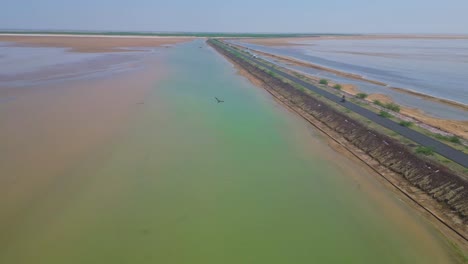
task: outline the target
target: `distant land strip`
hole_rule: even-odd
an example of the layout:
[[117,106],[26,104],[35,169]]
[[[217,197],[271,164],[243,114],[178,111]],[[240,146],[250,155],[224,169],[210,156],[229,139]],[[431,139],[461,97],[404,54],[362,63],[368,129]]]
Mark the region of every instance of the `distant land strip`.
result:
[[32,35],[36,34],[59,35],[97,35],[120,36],[168,36],[172,37],[176,36],[191,37],[231,37],[235,38],[239,37],[252,38],[280,38],[303,37],[333,36],[360,36],[360,34],[351,34],[311,33],[234,33],[212,32],[155,32],[111,31],[61,31],[45,30],[41,31],[19,30],[0,30],[0,34],[23,34]]

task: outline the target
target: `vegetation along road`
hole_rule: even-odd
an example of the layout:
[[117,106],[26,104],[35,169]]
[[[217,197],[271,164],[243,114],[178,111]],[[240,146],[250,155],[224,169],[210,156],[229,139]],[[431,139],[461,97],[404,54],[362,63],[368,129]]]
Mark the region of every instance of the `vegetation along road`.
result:
[[346,102],[341,102],[341,97],[317,87],[294,76],[269,65],[259,58],[254,58],[236,50],[235,50],[223,42],[219,41],[225,50],[240,54],[245,60],[249,60],[264,68],[275,73],[288,80],[298,84],[324,97],[333,102],[340,104],[344,107],[372,121],[405,137],[421,145],[432,149],[439,154],[467,168],[468,168],[468,155],[454,148],[432,138],[423,134],[401,125],[389,119],[384,118],[369,110],[354,103],[348,101]]

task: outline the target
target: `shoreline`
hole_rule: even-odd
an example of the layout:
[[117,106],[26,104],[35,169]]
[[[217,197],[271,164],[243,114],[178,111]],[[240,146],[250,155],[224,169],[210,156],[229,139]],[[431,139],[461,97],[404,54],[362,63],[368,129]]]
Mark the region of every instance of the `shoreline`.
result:
[[[460,120],[443,119],[431,116],[416,108],[412,108],[400,105],[401,109],[399,113],[394,113],[397,115],[403,115],[405,118],[410,119],[423,128],[433,133],[445,135],[447,134],[454,135],[466,140],[468,137],[468,121]],[[332,88],[336,84],[340,84],[343,92],[353,97],[362,92],[356,86],[349,84],[341,84],[330,81],[327,87]],[[383,103],[395,103],[390,96],[383,94],[373,93],[368,95],[364,100],[371,104],[374,100],[378,100]],[[305,75],[303,76],[318,85],[320,78],[309,75]]]
[[389,87],[390,89],[403,93],[408,94],[428,100],[448,105],[463,110],[468,111],[468,105],[455,101],[426,94],[415,91],[408,89],[396,87]]
[[[252,50],[256,53],[276,59],[283,60],[283,61],[291,63],[297,66],[300,66],[312,68],[325,71],[330,72],[343,77],[350,78],[375,84],[377,85],[386,86],[387,84],[382,82],[365,78],[360,75],[345,72],[333,69],[319,65],[295,59],[288,57],[283,56],[264,52],[248,48],[250,49],[248,50]],[[238,46],[241,47],[243,46]]]
[[69,49],[73,52],[91,53],[110,52],[124,52],[135,51],[130,48],[154,47],[158,47],[176,44],[193,40],[195,38],[189,37],[143,36],[132,36],[78,35],[49,35],[45,34],[31,35],[12,34],[8,35],[4,34],[0,34],[0,42],[4,42],[11,43],[12,46],[22,47],[50,47],[65,48]]
[[[338,70],[333,69],[315,64],[308,62],[306,62],[288,57],[277,55],[256,50],[250,49],[257,53],[276,59],[282,60],[293,64],[297,66],[307,67],[325,71],[344,77],[358,80],[363,81],[374,84],[387,87],[390,89],[403,93],[409,94],[415,96],[428,100],[440,103],[463,110],[468,111],[468,105],[463,103],[450,100],[449,99],[441,98],[426,94],[414,91],[409,89],[389,86],[387,83],[382,82],[365,78],[360,75],[345,72]],[[243,48],[245,47],[239,46]]]
[[162,39],[167,38],[165,39],[178,38],[205,38],[203,37],[179,36],[168,36],[146,35],[112,35],[98,34],[94,35],[78,34],[48,34],[34,33],[28,34],[8,33],[0,33],[0,37],[56,37],[66,37],[89,38],[132,38],[130,39],[139,38]]
[[316,128],[325,135],[331,146],[338,152],[357,162],[361,163],[378,175],[381,183],[390,189],[409,206],[416,210],[440,232],[444,236],[448,243],[454,243],[454,240],[463,250],[463,252],[468,252],[468,245],[466,238],[468,235],[468,230],[461,219],[448,208],[443,206],[426,193],[420,191],[399,174],[387,168],[378,161],[371,157],[364,151],[355,146],[336,131],[328,127],[322,122],[293,103],[287,98],[277,92],[267,83],[251,72],[245,69],[235,61],[221,52],[219,53],[234,65],[240,75],[244,76],[256,86],[265,90],[281,105],[299,116]]
[[[468,120],[460,120],[444,119],[431,116],[416,108],[412,108],[404,106],[400,106],[402,109],[404,114],[411,118],[440,130],[444,132],[453,134],[465,139],[468,139]],[[376,84],[386,86],[386,84],[366,79],[358,75],[351,74],[308,63],[286,57],[250,49],[255,52],[271,58],[277,59],[287,63],[291,63],[298,66],[309,67],[326,71],[345,77],[351,78]],[[457,108],[468,112],[468,105],[457,102],[455,102],[445,99],[423,94],[402,88],[388,87],[393,90],[398,89],[399,92],[410,94],[427,100],[447,105],[448,106]],[[347,89],[351,85],[342,84],[343,90],[350,94],[355,95],[361,92],[358,88],[353,86],[352,90]],[[386,95],[382,95],[375,93],[369,95],[368,99],[384,96],[388,98],[387,101],[394,102],[392,98]],[[307,74],[308,78],[318,81],[320,78]],[[237,45],[233,45],[244,49],[244,47]]]

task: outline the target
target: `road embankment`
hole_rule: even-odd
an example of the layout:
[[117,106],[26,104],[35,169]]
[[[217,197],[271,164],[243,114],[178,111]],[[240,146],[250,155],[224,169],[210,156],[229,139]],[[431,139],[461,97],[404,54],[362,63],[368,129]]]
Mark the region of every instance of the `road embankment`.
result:
[[389,86],[387,83],[382,82],[366,78],[360,75],[345,72],[329,68],[319,65],[284,56],[263,52],[258,50],[254,50],[254,52],[270,58],[274,59],[297,66],[315,69],[332,73],[337,75],[343,77],[374,84],[387,87],[398,92],[407,94],[411,95],[427,100],[443,104],[463,110],[468,111],[468,105],[458,102],[425,94],[408,89]]
[[[284,81],[265,71],[253,63],[248,61],[244,58],[228,51],[221,46],[210,41],[210,45],[260,82],[264,88],[288,106],[313,117],[339,137],[344,139],[381,166],[399,175],[412,185],[418,188],[434,199],[443,209],[436,213],[431,210],[427,210],[460,236],[466,241],[468,217],[468,183],[466,179],[442,165],[420,156],[411,151],[406,145],[368,126],[360,120],[356,120],[332,107],[325,102],[323,97],[313,96],[297,88],[293,84]],[[439,217],[439,212],[456,212],[462,222],[450,224]],[[417,201],[410,198],[420,205]]]

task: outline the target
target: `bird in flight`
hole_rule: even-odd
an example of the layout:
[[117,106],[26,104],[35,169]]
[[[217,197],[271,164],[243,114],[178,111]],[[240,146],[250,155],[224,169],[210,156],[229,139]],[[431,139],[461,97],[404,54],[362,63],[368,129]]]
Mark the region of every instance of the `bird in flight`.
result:
[[215,98],[218,104],[219,103],[223,103],[225,101],[218,99],[216,96]]

